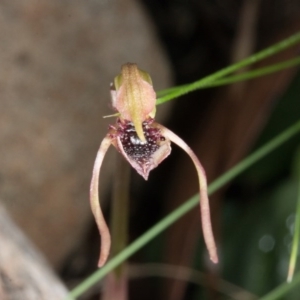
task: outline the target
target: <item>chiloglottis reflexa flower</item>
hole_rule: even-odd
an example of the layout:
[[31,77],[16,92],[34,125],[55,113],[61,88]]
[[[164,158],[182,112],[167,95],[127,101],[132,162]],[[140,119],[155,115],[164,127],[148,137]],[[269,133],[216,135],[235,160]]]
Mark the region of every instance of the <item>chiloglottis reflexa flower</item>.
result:
[[91,208],[97,224],[101,238],[101,247],[98,265],[100,267],[104,265],[109,255],[111,240],[109,231],[102,212],[99,200],[99,174],[103,159],[107,151],[111,144],[117,149],[137,172],[147,180],[150,171],[159,165],[171,152],[171,142],[175,143],[185,151],[191,158],[196,168],[199,180],[200,202],[200,211],[202,223],[203,234],[210,258],[214,263],[218,262],[217,250],[212,230],[209,203],[207,192],[207,185],[205,172],[200,162],[197,157],[188,145],[179,137],[174,133],[165,127],[155,122],[155,110],[156,94],[153,88],[151,79],[149,74],[139,69],[136,64],[128,63],[121,67],[121,72],[113,81],[111,93],[113,106],[118,112],[115,125],[111,125],[107,134],[100,145],[94,165],[90,189],[90,200]]

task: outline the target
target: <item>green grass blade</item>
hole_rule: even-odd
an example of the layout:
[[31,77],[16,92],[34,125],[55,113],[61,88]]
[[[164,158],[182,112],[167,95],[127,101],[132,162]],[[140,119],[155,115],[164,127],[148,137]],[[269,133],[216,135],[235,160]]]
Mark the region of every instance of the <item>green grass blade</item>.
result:
[[292,245],[292,249],[290,258],[287,282],[291,282],[293,279],[293,277],[297,260],[299,243],[300,229],[300,150],[298,150],[297,155],[296,162],[296,166],[297,170],[296,171],[296,175],[298,182],[298,198],[296,212],[294,228],[294,232]]
[[297,274],[292,282],[290,283],[285,282],[277,287],[269,293],[266,295],[260,298],[259,300],[271,300],[282,299],[281,297],[288,293],[290,291],[294,288],[300,285],[300,273],[297,273]]
[[245,59],[237,63],[231,65],[206,77],[187,85],[182,86],[179,90],[172,91],[168,94],[162,97],[157,99],[157,103],[163,103],[170,100],[178,97],[185,94],[198,89],[209,83],[221,78],[244,67],[252,64],[266,58],[292,46],[300,42],[300,32],[295,34],[284,40],[261,51],[257,53],[252,55]]
[[[75,299],[86,291],[116,267],[144,246],[150,241],[184,215],[198,204],[198,195],[195,195],[185,202],[175,210],[168,215],[124,249],[124,250],[114,257],[103,267],[95,272],[70,292],[68,299]],[[228,183],[234,178],[265,156],[274,150],[300,131],[300,121],[299,121],[293,125],[266,144],[221,176],[211,184],[209,186],[208,191],[210,195],[218,189]]]
[[[209,88],[224,85],[236,82],[243,81],[256,78],[263,76],[283,70],[300,64],[300,57],[298,57],[293,59],[262,68],[257,69],[247,72],[238,75],[225,77],[224,79],[220,79],[212,82],[207,83],[198,89]],[[184,87],[188,87],[188,84],[183,85],[167,89],[157,92],[157,96],[161,97],[168,94],[172,92],[178,91]],[[158,97],[157,105],[162,104],[162,103]]]
[[285,61],[285,62],[280,63],[272,65],[267,67],[261,68],[254,70],[241,74],[234,76],[226,77],[223,79],[218,80],[214,82],[209,83],[204,87],[214,87],[222,85],[224,85],[236,82],[243,81],[263,76],[283,70],[300,64],[300,57],[297,57],[297,58]]

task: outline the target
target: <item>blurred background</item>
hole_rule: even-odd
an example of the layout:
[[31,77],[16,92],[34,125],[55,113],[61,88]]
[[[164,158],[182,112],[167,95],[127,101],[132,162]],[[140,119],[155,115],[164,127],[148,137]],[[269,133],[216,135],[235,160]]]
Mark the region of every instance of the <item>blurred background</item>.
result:
[[[112,113],[109,91],[109,84],[118,73],[123,62],[135,62],[142,69],[150,73],[156,90],[191,82],[244,58],[295,33],[300,30],[300,2],[296,0],[261,1],[257,0],[88,0],[84,1],[52,0],[3,0],[0,4],[0,201],[16,223],[44,256],[65,285],[71,289],[95,270],[99,247],[99,236],[89,207],[88,194],[92,167],[99,144],[114,120],[101,118]],[[297,195],[297,186],[295,162],[300,139],[298,135],[243,174],[228,186],[211,197],[213,225],[219,247],[220,263],[216,268],[208,263],[202,238],[198,207],[192,211],[131,258],[129,266],[129,299],[233,299],[248,300],[264,295],[286,279]],[[266,142],[300,118],[300,74],[296,67],[249,81],[222,87],[197,91],[158,107],[157,120],[182,137],[195,151],[205,168],[210,183],[253,150]],[[147,183],[132,170],[130,192],[130,224],[129,239],[132,241],[187,199],[198,191],[196,172],[188,157],[174,146],[171,156],[152,172]],[[108,220],[116,150],[112,149],[107,156],[101,172],[101,201]],[[298,45],[256,64],[253,68],[263,67],[299,56]],[[81,299],[98,299],[103,287],[99,284]],[[300,292],[299,287],[284,298],[294,300]],[[197,270],[192,281],[191,269]]]

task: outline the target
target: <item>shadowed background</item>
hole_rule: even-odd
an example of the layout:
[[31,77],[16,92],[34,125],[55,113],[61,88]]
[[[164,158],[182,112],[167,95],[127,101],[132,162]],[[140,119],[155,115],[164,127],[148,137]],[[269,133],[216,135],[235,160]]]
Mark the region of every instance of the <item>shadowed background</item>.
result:
[[[99,240],[88,202],[89,184],[93,162],[99,145],[113,119],[104,119],[101,117],[112,113],[108,86],[124,62],[135,62],[151,75],[156,90],[196,80],[247,56],[300,30],[300,4],[296,1],[220,1],[98,0],[78,1],[14,0],[0,3],[0,105],[0,199],[14,220],[43,254],[68,286],[76,284],[95,269],[99,245]],[[132,262],[162,262],[199,269],[209,274],[200,286],[190,285],[184,280],[176,281],[168,279],[142,279],[129,281],[130,299],[197,299],[205,294],[210,299],[218,299],[218,293],[214,291],[220,276],[259,296],[282,281],[282,272],[277,273],[271,268],[279,269],[286,250],[272,248],[267,258],[253,252],[238,264],[234,258],[241,256],[240,244],[256,223],[255,235],[248,239],[247,247],[258,249],[258,240],[266,235],[275,238],[270,232],[293,212],[293,195],[286,211],[269,195],[275,188],[292,191],[291,166],[299,140],[295,139],[261,169],[255,168],[230,187],[211,198],[214,228],[220,248],[222,262],[216,271],[207,264],[202,242],[198,208],[192,211],[136,255]],[[297,69],[293,68],[261,78],[231,86],[198,91],[158,107],[158,119],[190,144],[201,160],[211,181],[241,159],[257,144],[262,143],[300,117]],[[197,191],[197,176],[190,161],[173,145],[173,154],[157,169],[152,172],[147,183],[132,171],[130,233],[131,241]],[[108,216],[115,150],[111,150],[101,172],[101,196]],[[299,55],[299,45],[256,65],[262,67]],[[271,228],[262,230],[263,211],[267,213],[274,209],[273,222],[265,223]],[[264,269],[264,279],[254,280],[254,274],[261,273],[266,260],[272,260],[272,267]],[[96,291],[84,299],[99,299]]]

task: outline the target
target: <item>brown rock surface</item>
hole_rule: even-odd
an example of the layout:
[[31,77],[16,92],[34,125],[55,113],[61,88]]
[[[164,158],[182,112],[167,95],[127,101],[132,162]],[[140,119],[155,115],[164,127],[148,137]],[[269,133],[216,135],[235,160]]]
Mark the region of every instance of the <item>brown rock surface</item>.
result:
[[1,243],[0,260],[0,300],[34,300],[49,299],[61,300],[66,298],[67,294],[67,290],[55,275],[44,259],[12,221],[4,209],[0,204],[0,239]]
[[[17,0],[11,1],[6,0],[0,3],[0,105],[0,197],[15,220],[56,267],[80,240],[92,220],[88,199],[88,193],[92,167],[98,146],[112,120],[102,119],[103,115],[111,114],[109,91],[109,84],[115,75],[119,72],[121,64],[129,61],[138,63],[139,67],[148,71],[152,77],[156,88],[166,87],[169,83],[169,75],[166,61],[159,47],[150,24],[138,4],[131,0],[93,1],[30,0],[26,1]],[[101,185],[103,194],[109,183],[109,161],[106,161],[101,176]]]

